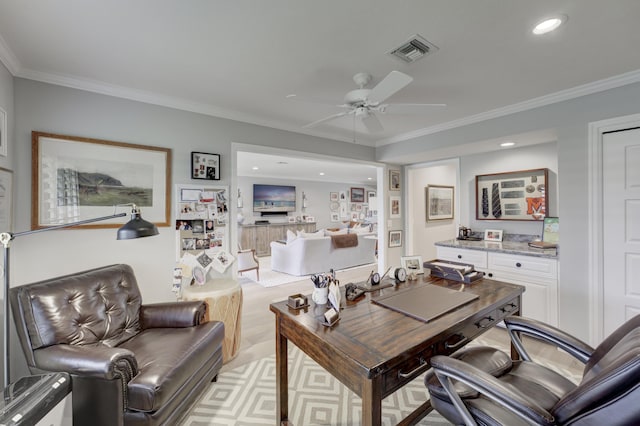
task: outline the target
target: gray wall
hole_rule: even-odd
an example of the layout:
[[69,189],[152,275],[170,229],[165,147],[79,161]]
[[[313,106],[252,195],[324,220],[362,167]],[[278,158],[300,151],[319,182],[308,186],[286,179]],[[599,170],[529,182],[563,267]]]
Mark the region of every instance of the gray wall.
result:
[[[254,213],[252,205],[253,200],[252,193],[254,183],[264,184],[285,185],[296,186],[296,212],[288,214],[291,216],[300,216],[305,215],[315,217],[318,230],[327,228],[338,227],[340,222],[330,222],[330,192],[348,191],[352,187],[365,188],[365,198],[366,196],[366,191],[376,191],[376,187],[356,184],[351,185],[342,183],[309,181],[294,181],[286,179],[243,177],[238,177],[237,181],[243,200],[243,207],[242,211],[245,224],[252,223],[256,220],[266,219],[273,223],[282,222],[288,222],[285,216],[260,217],[259,213]],[[302,209],[302,193],[304,192],[307,198],[307,208]]]
[[[559,202],[556,210],[562,224],[561,235],[559,302],[559,326],[585,340],[589,339],[589,301],[587,268],[588,262],[588,200],[590,195],[586,193],[588,173],[588,123],[633,114],[640,113],[640,82],[625,86],[490,120],[424,136],[396,144],[379,147],[377,151],[377,161],[392,162],[399,156],[409,153],[427,152],[438,148],[455,146],[507,136],[548,129],[554,129],[557,135],[558,166],[557,171]],[[505,164],[505,168],[511,168],[509,164]]]
[[0,106],[7,114],[8,137],[7,138],[9,148],[7,157],[0,156],[0,167],[12,170],[12,165],[13,151],[12,146],[14,115],[14,96],[13,77],[2,63],[0,61]]
[[[14,153],[15,212],[19,212],[14,223],[14,230],[30,230],[31,193],[31,134],[32,130],[171,148],[173,152],[172,184],[196,184],[202,181],[191,181],[189,175],[191,150],[221,154],[221,180],[215,184],[232,186],[230,155],[232,142],[268,146],[373,162],[376,153],[371,147],[329,140],[163,107],[17,78],[11,82],[4,69],[0,69],[0,102],[7,103],[6,108],[15,118],[14,144],[8,148]],[[115,241],[115,229],[79,230],[62,230],[17,238],[12,245],[12,286],[112,263],[129,263],[135,269],[145,303],[175,300],[171,291],[172,271],[175,261],[175,232],[173,227],[160,228],[160,235],[152,238],[124,241]],[[12,106],[11,92],[15,93],[15,115]],[[21,351],[17,347],[13,351],[14,356]],[[172,221],[176,219],[171,208]]]

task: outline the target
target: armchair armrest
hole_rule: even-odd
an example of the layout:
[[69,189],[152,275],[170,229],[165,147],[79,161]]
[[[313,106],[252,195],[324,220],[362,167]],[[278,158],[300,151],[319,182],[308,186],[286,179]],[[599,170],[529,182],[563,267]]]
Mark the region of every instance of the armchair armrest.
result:
[[74,375],[110,380],[119,379],[126,383],[138,373],[138,365],[134,354],[130,350],[117,347],[113,348],[105,346],[85,346],[61,344],[34,350],[35,365],[41,370],[64,372]]
[[494,402],[533,424],[555,424],[553,415],[515,388],[506,385],[490,374],[460,360],[446,356],[439,355],[431,358],[430,363],[436,375],[456,408],[464,419],[467,426],[476,425],[475,421],[453,386],[450,379],[455,379],[472,388]]
[[182,328],[195,326],[204,322],[207,306],[204,301],[185,301],[181,302],[172,302],[142,305],[140,313],[142,326],[144,329],[155,328]]
[[591,346],[559,329],[537,320],[516,316],[509,316],[504,319],[504,321],[514,346],[523,360],[532,361],[519,337],[519,332],[531,336],[561,348],[581,362],[586,364],[595,350]]

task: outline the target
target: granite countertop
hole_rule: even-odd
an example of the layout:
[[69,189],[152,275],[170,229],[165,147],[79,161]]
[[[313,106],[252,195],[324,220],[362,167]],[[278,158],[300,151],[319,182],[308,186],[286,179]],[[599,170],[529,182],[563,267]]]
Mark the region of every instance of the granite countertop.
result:
[[453,239],[451,240],[440,241],[435,243],[436,246],[476,250],[496,252],[501,253],[557,259],[558,257],[558,249],[541,249],[529,247],[527,242],[517,241],[505,241],[501,242],[481,241],[474,241]]

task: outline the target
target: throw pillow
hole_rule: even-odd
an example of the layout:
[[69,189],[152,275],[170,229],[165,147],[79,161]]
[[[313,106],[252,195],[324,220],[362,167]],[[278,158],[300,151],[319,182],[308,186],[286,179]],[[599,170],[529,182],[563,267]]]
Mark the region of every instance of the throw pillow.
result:
[[298,237],[303,238],[324,238],[324,230],[319,230],[319,231],[312,233],[307,233],[300,231],[298,231]]
[[286,240],[287,244],[292,242],[293,241],[298,238],[298,235],[290,230],[288,229],[287,228],[286,235]]
[[341,235],[347,234],[348,233],[348,229],[346,228],[344,228],[339,230],[333,231],[326,230],[325,232],[326,236]]

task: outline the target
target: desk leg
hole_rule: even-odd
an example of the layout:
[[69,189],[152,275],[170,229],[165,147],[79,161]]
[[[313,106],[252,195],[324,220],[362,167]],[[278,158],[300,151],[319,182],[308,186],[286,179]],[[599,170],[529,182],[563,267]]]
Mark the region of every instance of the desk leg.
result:
[[381,409],[382,395],[381,391],[382,377],[378,376],[371,380],[364,379],[362,389],[362,426],[379,426],[382,424],[381,419]]
[[280,317],[276,314],[276,402],[277,418],[280,425],[292,425],[288,420],[288,364],[287,339],[280,334],[281,325],[280,322]]

